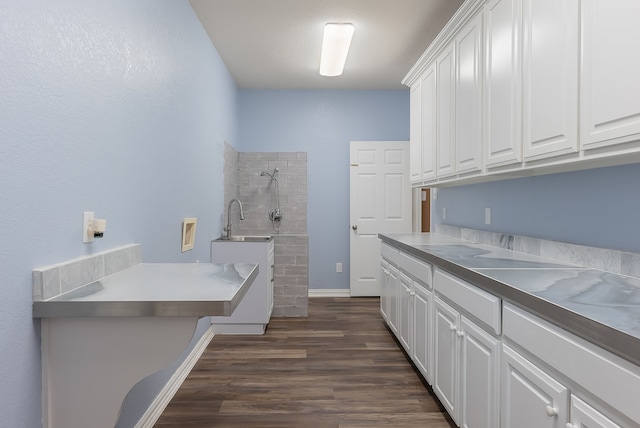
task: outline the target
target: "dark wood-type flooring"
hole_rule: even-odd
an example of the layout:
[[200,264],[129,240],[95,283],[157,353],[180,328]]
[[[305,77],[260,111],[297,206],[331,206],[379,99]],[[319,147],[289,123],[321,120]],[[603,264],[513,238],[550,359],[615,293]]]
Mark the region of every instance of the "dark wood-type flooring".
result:
[[216,427],[309,428],[394,427],[451,428],[455,427],[386,327],[379,313],[379,298],[314,298],[310,300],[308,318],[272,318],[265,336],[215,336],[154,427]]

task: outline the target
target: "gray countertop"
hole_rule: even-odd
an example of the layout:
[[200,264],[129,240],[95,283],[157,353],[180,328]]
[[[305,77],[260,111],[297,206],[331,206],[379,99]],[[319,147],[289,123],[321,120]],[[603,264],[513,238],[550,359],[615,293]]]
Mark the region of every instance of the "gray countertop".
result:
[[33,316],[37,318],[60,317],[128,317],[179,316],[183,317],[222,316],[231,315],[253,282],[258,272],[258,265],[246,263],[229,264],[193,263],[142,263],[52,299],[33,302]]
[[381,241],[433,264],[485,290],[525,309],[571,332],[636,364],[640,364],[640,280],[599,270],[559,262],[505,249],[472,243],[459,239],[433,234],[380,234]]

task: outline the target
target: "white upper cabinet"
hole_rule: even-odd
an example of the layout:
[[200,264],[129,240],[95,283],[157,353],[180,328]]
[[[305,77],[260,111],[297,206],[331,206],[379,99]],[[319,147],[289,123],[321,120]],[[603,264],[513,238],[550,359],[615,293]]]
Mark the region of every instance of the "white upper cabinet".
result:
[[436,82],[437,86],[437,175],[439,178],[449,176],[455,174],[455,83],[454,79],[455,65],[454,45],[450,44],[436,60],[437,76]]
[[579,2],[575,0],[523,0],[523,147],[525,160],[539,159],[578,151],[578,105],[579,37]]
[[482,63],[482,14],[478,14],[475,18],[465,25],[456,38],[455,45],[456,58],[455,89],[455,139],[456,169],[457,173],[467,173],[481,170],[482,164],[482,83],[481,79]]
[[419,80],[411,87],[410,94],[410,182],[413,184],[422,180],[422,122],[421,107],[422,103],[421,98],[421,88]]
[[467,184],[518,172],[536,175],[618,164],[640,162],[640,95],[640,24],[640,0],[466,0],[403,80],[411,89],[411,139],[421,157],[413,160],[412,181],[413,185]]
[[422,124],[422,180],[431,180],[436,178],[436,171],[435,167],[436,155],[437,127],[437,109],[436,98],[437,94],[436,83],[436,76],[435,65],[430,65],[420,79],[422,95],[421,96],[422,106],[421,104]]
[[583,149],[588,149],[622,143],[640,139],[640,56],[639,52],[640,28],[638,21],[640,17],[640,2],[635,0],[583,0],[581,9],[583,54],[581,80],[581,144]]
[[520,0],[490,0],[485,7],[485,94],[485,124],[486,164],[489,168],[522,162],[521,107],[521,67],[519,43],[519,34],[521,21]]

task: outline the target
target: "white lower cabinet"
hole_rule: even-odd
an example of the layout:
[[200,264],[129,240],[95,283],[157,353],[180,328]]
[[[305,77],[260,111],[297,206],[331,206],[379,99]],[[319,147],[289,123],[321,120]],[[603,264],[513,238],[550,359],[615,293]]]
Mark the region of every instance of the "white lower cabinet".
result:
[[434,377],[433,390],[440,400],[442,404],[455,421],[458,423],[457,410],[458,405],[457,366],[458,342],[456,338],[456,331],[459,315],[457,311],[436,296],[434,300]]
[[[580,428],[613,427],[640,428],[640,410],[636,391],[640,391],[640,367],[620,358],[553,325],[518,307],[505,303],[503,309],[503,341],[502,403],[503,428],[514,426]],[[523,425],[522,414],[527,422]]]
[[640,389],[640,367],[574,335],[460,278],[404,252],[383,244],[381,265],[382,275],[381,311],[389,327],[457,425],[462,428],[640,428],[640,411],[637,394]]
[[566,406],[569,393],[568,389],[527,359],[507,345],[503,345],[502,360],[502,398],[501,402],[502,414],[502,427],[535,428],[565,428],[567,419]]
[[434,378],[433,389],[443,405],[457,424],[461,427],[470,428],[494,428],[498,426],[498,386],[500,341],[437,296],[434,300],[434,336]]
[[[430,289],[432,273],[430,265],[407,254],[391,252],[387,245],[383,243],[384,254],[381,260],[381,312],[388,325],[418,369],[430,385],[432,381],[432,375],[432,293]],[[398,269],[391,260],[397,259]]]
[[467,428],[491,428],[499,426],[499,393],[498,384],[499,376],[500,344],[499,340],[486,332],[463,315],[458,333],[461,337],[460,352],[460,426]]
[[383,318],[386,322],[389,322],[389,312],[388,307],[389,279],[390,275],[389,268],[389,264],[387,260],[381,259],[380,268],[380,311]]
[[398,294],[399,294],[398,290],[399,286],[398,281],[398,277],[399,273],[397,268],[389,264],[389,274],[387,304],[388,314],[388,323],[392,331],[397,335],[398,333]]
[[263,242],[223,241],[211,241],[211,262],[216,263],[235,263],[239,261],[259,264],[259,270],[258,275],[242,300],[231,316],[215,316],[211,318],[215,334],[263,334],[271,318],[273,307],[274,281],[273,277],[274,261],[274,239]]
[[400,271],[399,276],[398,299],[399,310],[398,311],[398,338],[408,355],[412,355],[413,333],[413,283],[412,279]]
[[432,300],[432,293],[424,287],[419,282],[414,282],[414,296],[413,305],[414,327],[414,337],[412,359],[418,369],[430,385],[433,384],[433,379],[432,360],[431,356],[432,350],[432,315],[433,309]]
[[572,422],[566,424],[566,428],[620,428],[620,425],[618,425],[591,406],[579,398],[572,394],[571,399],[570,418]]

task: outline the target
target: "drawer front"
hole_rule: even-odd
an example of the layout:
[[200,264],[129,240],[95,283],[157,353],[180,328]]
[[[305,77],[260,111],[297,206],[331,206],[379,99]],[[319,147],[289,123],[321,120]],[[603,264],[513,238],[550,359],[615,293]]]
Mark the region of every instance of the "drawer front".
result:
[[434,289],[441,295],[445,297],[478,320],[485,324],[498,336],[501,332],[501,299],[498,297],[484,291],[479,288],[441,270],[436,268],[434,275]]
[[640,406],[638,406],[638,397],[636,393],[630,394],[629,391],[640,391],[640,367],[618,357],[562,329],[510,304],[505,303],[503,313],[503,328],[504,336],[547,364],[587,391],[597,393],[597,397],[628,417],[636,423],[640,423]]
[[389,245],[382,242],[380,252],[381,250],[381,256],[387,260],[389,262],[395,266],[398,266],[398,257],[399,251]]
[[432,288],[432,270],[431,265],[405,253],[401,252],[399,254],[399,268],[413,279],[425,285],[430,289]]

